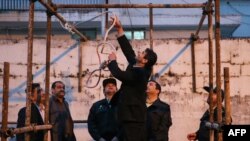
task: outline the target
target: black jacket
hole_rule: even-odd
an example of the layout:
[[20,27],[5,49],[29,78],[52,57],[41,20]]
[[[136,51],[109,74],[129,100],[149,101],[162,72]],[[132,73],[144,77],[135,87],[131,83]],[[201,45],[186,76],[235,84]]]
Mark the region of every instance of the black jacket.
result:
[[[43,125],[44,123],[42,117],[38,108],[33,102],[31,105],[31,116],[30,123],[32,124],[39,125]],[[26,107],[23,107],[23,108],[19,110],[18,115],[17,124],[17,128],[25,127],[25,121],[26,111]],[[30,140],[33,141],[43,141],[44,133],[44,131],[40,130],[41,131],[32,132],[30,135]],[[17,134],[16,137],[16,141],[24,141],[24,134]]]
[[[209,121],[209,114],[210,116],[208,109],[203,115],[200,120],[200,125],[198,131],[196,132],[197,136],[197,139],[200,141],[209,141],[209,136],[210,132],[209,134],[210,131],[205,125],[206,122]],[[215,108],[214,111],[214,117],[213,115],[214,122],[218,122],[217,115],[217,108]],[[225,123],[225,110],[223,106],[222,109],[222,123]],[[215,130],[214,135],[214,141],[217,141],[218,135],[218,131]]]
[[152,70],[153,69],[148,69],[140,67],[133,67],[133,66],[136,62],[135,56],[136,58],[136,56],[129,42],[125,36],[126,35],[124,35],[120,37],[119,36],[118,41],[124,54],[129,64],[124,72],[119,68],[117,63],[115,60],[111,61],[108,65],[110,71],[113,76],[122,82],[121,86],[118,93],[114,96],[112,101],[117,101],[118,99],[118,120],[122,122],[146,122],[146,106],[145,104],[146,96],[145,92],[148,80],[151,74]]
[[103,99],[103,100],[98,101],[92,105],[88,117],[88,130],[93,139],[97,140],[98,141],[101,137],[105,139],[106,141],[110,141],[113,137],[117,136],[118,130],[119,132],[116,116],[116,107],[110,105],[112,104],[108,103],[107,99]]
[[163,102],[159,99],[157,99],[152,105],[147,108],[147,129],[148,141],[168,141],[168,133],[169,129],[172,124],[171,113],[170,106],[166,103]]

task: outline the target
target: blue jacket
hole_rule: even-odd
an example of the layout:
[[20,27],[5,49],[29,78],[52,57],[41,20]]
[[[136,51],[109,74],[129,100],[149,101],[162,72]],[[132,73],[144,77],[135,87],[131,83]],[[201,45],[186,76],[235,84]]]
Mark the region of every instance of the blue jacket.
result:
[[[206,122],[209,121],[209,116],[210,114],[208,110],[203,114],[203,115],[200,120],[200,125],[198,131],[196,132],[197,136],[197,139],[200,141],[209,141],[210,135],[210,129],[208,129],[205,125]],[[213,115],[214,122],[218,122],[217,113],[217,108],[215,108],[214,111],[214,117]],[[225,110],[223,106],[222,109],[222,123],[225,123]],[[218,139],[218,135],[219,131],[214,131],[214,141],[217,141]]]
[[117,136],[119,130],[118,127],[117,119],[116,114],[116,107],[111,105],[106,99],[101,99],[103,100],[98,101],[92,105],[88,117],[88,130],[93,139],[97,140],[98,141],[101,137],[105,139],[106,141],[110,141],[113,137]]

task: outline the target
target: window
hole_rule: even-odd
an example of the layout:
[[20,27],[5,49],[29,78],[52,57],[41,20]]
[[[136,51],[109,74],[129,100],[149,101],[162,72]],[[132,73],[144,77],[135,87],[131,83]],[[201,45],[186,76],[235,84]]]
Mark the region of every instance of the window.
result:
[[143,31],[125,31],[125,33],[126,37],[130,40],[133,39],[140,40],[145,39],[145,32]]
[[[89,40],[96,40],[96,38],[97,34],[95,29],[77,29]],[[73,39],[80,39],[80,36],[77,34],[72,34],[71,37]]]

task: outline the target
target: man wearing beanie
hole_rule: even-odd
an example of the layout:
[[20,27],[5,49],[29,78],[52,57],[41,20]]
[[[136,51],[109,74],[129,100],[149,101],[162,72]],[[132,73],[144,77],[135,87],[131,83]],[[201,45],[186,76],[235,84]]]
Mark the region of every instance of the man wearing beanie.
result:
[[116,106],[112,104],[111,103],[110,101],[117,91],[117,84],[115,79],[113,78],[108,78],[103,81],[103,92],[105,96],[105,98],[101,100],[94,103],[91,108],[89,112],[88,119],[88,130],[92,138],[97,141],[118,141],[117,136],[119,130],[118,129],[118,124],[116,118]]

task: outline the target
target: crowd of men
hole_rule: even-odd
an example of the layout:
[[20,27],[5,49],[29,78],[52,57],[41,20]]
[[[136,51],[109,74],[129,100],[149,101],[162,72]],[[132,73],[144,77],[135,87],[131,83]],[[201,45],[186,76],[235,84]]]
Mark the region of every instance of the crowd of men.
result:
[[[116,54],[111,52],[108,58],[108,63],[107,65],[112,76],[111,78],[104,79],[102,85],[105,98],[96,102],[91,106],[88,117],[88,130],[92,138],[97,141],[169,141],[168,133],[172,123],[170,105],[160,100],[159,96],[161,92],[161,87],[158,82],[150,78],[153,67],[157,61],[157,54],[152,50],[148,48],[141,52],[135,53],[128,39],[126,37],[122,25],[117,17],[112,17],[116,29],[117,29],[118,37],[117,39],[122,51],[128,62],[128,67],[124,70],[119,68]],[[76,138],[74,134],[74,126],[70,111],[69,106],[64,97],[65,95],[65,84],[61,81],[56,81],[52,84],[51,89],[52,95],[49,100],[49,121],[53,126],[50,132],[51,141],[76,141]],[[44,97],[43,99],[44,92],[37,83],[32,84],[31,107],[31,124],[41,125],[45,123],[43,121]],[[187,135],[187,139],[190,140],[209,141],[209,133],[210,129],[205,128],[204,122],[209,120],[209,110],[204,113],[201,119],[200,128],[195,132]],[[30,133],[31,141],[42,141],[44,136],[44,130]],[[18,112],[18,122],[17,127],[24,127],[25,119],[25,107]],[[212,98],[212,102],[216,111],[217,96],[215,88]],[[17,141],[24,141],[24,134],[17,134]],[[117,80],[121,82],[120,88],[117,87]],[[217,116],[214,114],[214,120],[217,121]],[[208,86],[203,88],[209,92]],[[222,98],[224,98],[224,94],[222,90]],[[223,119],[225,118],[225,114],[223,114]]]

